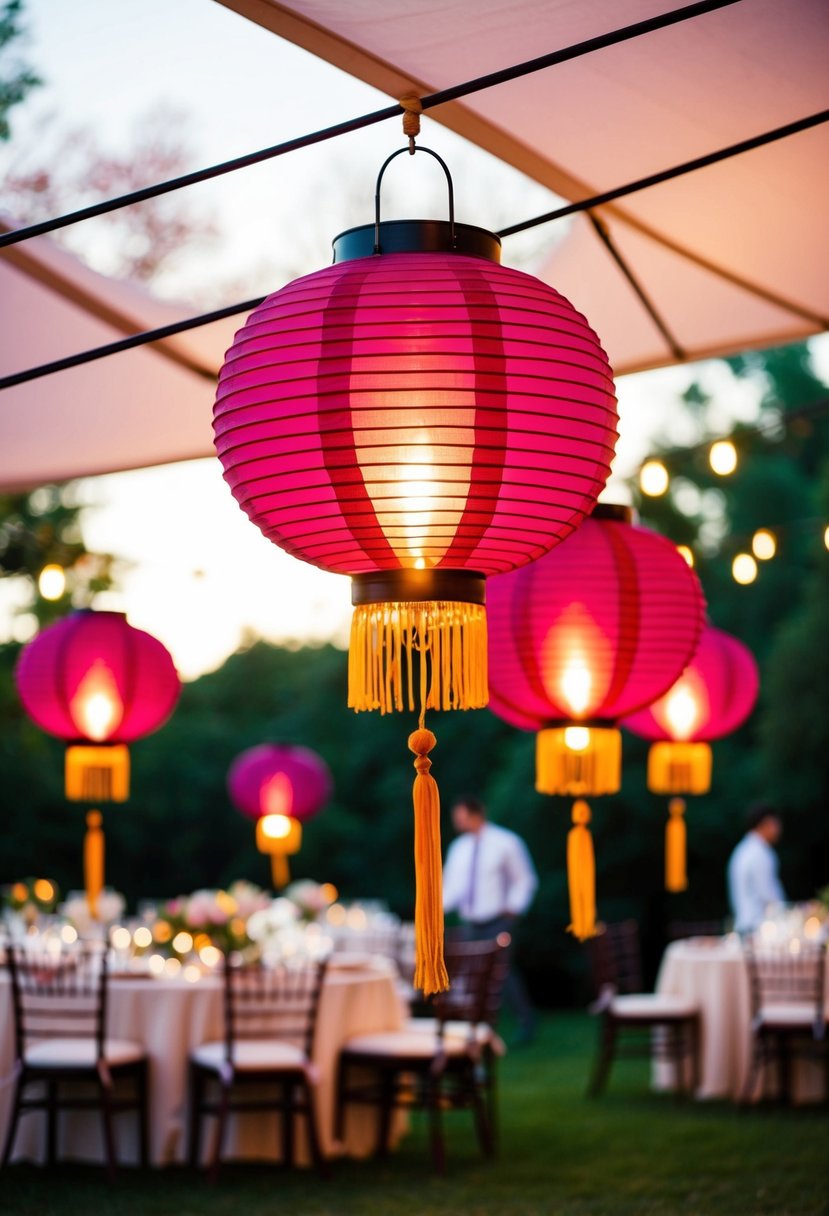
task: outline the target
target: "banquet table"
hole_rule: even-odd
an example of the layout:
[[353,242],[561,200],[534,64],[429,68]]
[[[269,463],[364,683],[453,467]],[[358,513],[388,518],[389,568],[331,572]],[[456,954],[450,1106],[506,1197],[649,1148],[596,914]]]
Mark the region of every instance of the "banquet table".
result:
[[[741,945],[735,934],[722,938],[692,938],[673,943],[665,951],[656,984],[656,992],[690,998],[699,1004],[701,1016],[701,1032],[698,1098],[726,1098],[737,1100],[742,1097],[751,1061],[751,1006],[748,973]],[[819,1100],[824,1095],[822,1067],[817,1062],[799,1061],[793,1072],[793,1097],[800,1102]],[[671,1080],[663,1064],[654,1067],[654,1084],[660,1088],[666,1088]],[[763,1091],[761,1077],[753,1098],[758,1099]],[[829,975],[827,971],[827,1004],[829,1008]]]
[[[186,1151],[187,1068],[189,1051],[207,1041],[223,1038],[222,982],[211,974],[193,983],[180,978],[113,976],[109,985],[108,1036],[137,1041],[146,1047],[150,1061],[150,1160],[156,1166],[184,1161]],[[375,1146],[375,1122],[371,1112],[360,1107],[349,1109],[342,1143],[335,1143],[333,1132],[337,1058],[343,1043],[353,1035],[400,1028],[406,1011],[397,992],[395,968],[387,959],[333,957],[322,987],[313,1055],[318,1081],[316,1093],[320,1140],[324,1155],[368,1156]],[[225,1157],[277,1161],[281,1145],[277,1114],[240,1113],[230,1118],[224,1150]],[[58,1143],[61,1156],[76,1160],[104,1160],[99,1115],[74,1110],[61,1115]],[[12,1100],[13,1031],[9,977],[0,974],[0,1145],[5,1134]],[[46,1140],[42,1114],[23,1114],[18,1127],[14,1159],[42,1160]],[[138,1160],[135,1114],[127,1113],[116,1118],[116,1142],[120,1161],[128,1165]],[[303,1118],[297,1118],[296,1161],[310,1163]],[[206,1120],[203,1141],[206,1152],[213,1120]]]

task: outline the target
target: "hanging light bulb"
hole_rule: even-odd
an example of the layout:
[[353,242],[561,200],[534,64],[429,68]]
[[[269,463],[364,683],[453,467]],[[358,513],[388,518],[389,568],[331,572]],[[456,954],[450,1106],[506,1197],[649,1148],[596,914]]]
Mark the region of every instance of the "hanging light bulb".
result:
[[665,494],[670,484],[670,479],[668,471],[664,464],[658,460],[649,460],[640,468],[639,481],[641,492],[648,496],[657,497]]
[[754,556],[760,560],[770,560],[775,556],[777,549],[777,541],[774,533],[766,529],[759,529],[753,534],[751,545]]
[[63,596],[66,586],[66,578],[64,568],[58,564],[48,564],[41,570],[38,580],[38,589],[41,596],[45,599],[51,601],[57,601]]
[[721,476],[725,476],[734,472],[737,466],[737,452],[733,443],[729,440],[720,440],[712,444],[709,454],[709,461],[712,471]]
[[829,526],[827,526],[824,531],[823,538],[825,547],[829,550]]
[[695,563],[695,557],[692,549],[686,545],[678,545],[677,550],[690,567],[694,567]]
[[732,562],[732,574],[735,581],[739,584],[744,585],[748,585],[754,582],[757,577],[758,571],[757,563],[752,555],[747,553],[738,553],[734,558]]

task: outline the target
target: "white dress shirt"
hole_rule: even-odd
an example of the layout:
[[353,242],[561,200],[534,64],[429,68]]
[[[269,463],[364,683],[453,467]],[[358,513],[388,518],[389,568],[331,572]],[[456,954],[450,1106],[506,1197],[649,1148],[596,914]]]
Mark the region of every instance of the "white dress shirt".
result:
[[478,832],[466,832],[453,841],[448,850],[443,872],[443,898],[445,911],[457,911],[463,919],[475,923],[485,922],[506,914],[521,914],[529,907],[538,884],[537,874],[525,844],[516,833],[486,821]]
[[772,846],[757,832],[749,831],[734,850],[728,864],[728,881],[729,897],[737,932],[752,932],[762,923],[766,908],[770,904],[783,902],[786,898],[778,876],[778,858]]

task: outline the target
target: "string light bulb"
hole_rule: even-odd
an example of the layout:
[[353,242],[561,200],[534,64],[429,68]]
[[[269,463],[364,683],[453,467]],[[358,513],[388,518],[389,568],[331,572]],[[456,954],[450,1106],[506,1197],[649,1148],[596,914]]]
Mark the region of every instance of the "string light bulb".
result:
[[758,569],[757,564],[753,556],[747,553],[738,553],[734,558],[732,562],[732,574],[735,581],[741,585],[748,585],[754,582],[757,577]]
[[48,564],[41,570],[38,580],[38,589],[42,598],[51,601],[58,601],[63,595],[66,588],[66,576],[63,567],[58,564]]
[[642,493],[651,497],[658,497],[664,495],[669,487],[670,481],[668,470],[660,460],[649,460],[640,468],[639,482]]
[[693,568],[695,564],[695,557],[693,551],[689,546],[683,544],[677,545],[677,550],[689,566]]
[[824,531],[823,536],[824,544],[828,551],[829,549],[829,526],[827,526]]
[[713,472],[721,476],[731,475],[737,467],[737,452],[733,443],[729,440],[719,440],[712,444],[709,454],[709,463]]
[[775,555],[777,550],[777,542],[774,533],[766,529],[759,529],[753,534],[751,545],[754,556],[758,559],[763,561],[772,559]]

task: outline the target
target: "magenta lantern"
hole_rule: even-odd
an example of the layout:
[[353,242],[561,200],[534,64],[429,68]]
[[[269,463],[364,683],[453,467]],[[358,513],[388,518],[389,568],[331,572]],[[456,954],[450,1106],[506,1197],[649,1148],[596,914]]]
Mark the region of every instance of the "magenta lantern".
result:
[[[707,625],[692,659],[679,678],[663,697],[623,721],[622,726],[653,742],[648,755],[648,787],[652,792],[673,795],[706,793],[710,789],[712,762],[709,741],[725,736],[742,724],[754,707],[759,688],[759,677],[755,659],[745,645],[727,633]],[[669,805],[670,814],[666,827],[665,884],[668,891],[681,891],[687,888],[686,857],[685,801],[680,797],[673,796]]]
[[[623,721],[622,725],[636,734],[653,741],[648,757],[648,787],[652,792],[673,795],[706,793],[711,787],[712,757],[709,742],[733,731],[747,718],[753,708],[759,689],[757,664],[750,651],[738,639],[709,625],[704,630],[695,654],[677,681],[663,697]],[[665,883],[667,891],[678,892],[687,888],[686,855],[685,800],[674,795],[669,804],[669,818],[666,825]]]
[[67,741],[66,794],[71,799],[87,801],[122,801],[128,796],[129,770],[127,744],[158,729],[171,715],[180,693],[180,681],[170,654],[158,639],[128,624],[124,613],[85,610],[74,612],[40,632],[22,651],[16,669],[17,688],[26,712],[44,730]]
[[586,840],[590,811],[581,796],[616,792],[621,778],[621,737],[616,725],[620,717],[653,700],[669,688],[692,656],[703,625],[704,601],[698,579],[670,541],[632,523],[629,509],[599,504],[577,533],[532,565],[492,580],[489,595],[491,708],[511,724],[538,730],[536,788],[543,793],[577,795],[568,858],[573,932],[581,939],[595,933],[592,848]]
[[[237,334],[221,368],[214,414],[215,443],[226,479],[242,508],[266,536],[288,552],[323,569],[351,575],[355,613],[350,654],[349,703],[356,709],[413,709],[417,684],[425,708],[467,708],[486,704],[484,577],[527,564],[571,533],[590,510],[606,481],[614,451],[617,417],[611,368],[595,334],[581,314],[557,291],[530,275],[500,266],[500,239],[478,227],[434,221],[400,221],[351,230],[334,239],[334,264],[291,283],[264,300]],[[420,665],[400,660],[412,642],[432,676],[419,683]],[[461,661],[461,630],[473,661]]]
[[[220,371],[214,414],[215,445],[225,476],[238,503],[264,535],[291,554],[324,569],[352,576],[353,619],[349,652],[348,704],[356,710],[420,710],[420,729],[409,736],[418,774],[415,788],[418,872],[416,985],[428,992],[443,990],[439,807],[427,757],[436,740],[422,723],[426,709],[474,709],[488,702],[485,578],[532,562],[572,532],[591,509],[608,477],[616,439],[617,412],[611,367],[594,331],[569,301],[539,279],[500,265],[500,239],[488,231],[454,221],[451,178],[439,156],[413,144],[385,161],[376,184],[376,223],[344,232],[334,239],[334,264],[290,283],[264,300],[237,334]],[[436,158],[448,176],[449,221],[380,221],[380,185],[388,163],[403,152],[417,150]]]
[[241,812],[257,821],[257,845],[261,852],[271,854],[273,885],[279,889],[289,881],[287,856],[296,853],[301,845],[302,823],[314,816],[330,798],[333,788],[330,771],[321,757],[310,749],[294,745],[261,744],[240,754],[231,765],[228,775],[228,789],[231,799]]

